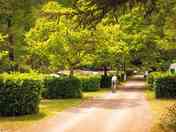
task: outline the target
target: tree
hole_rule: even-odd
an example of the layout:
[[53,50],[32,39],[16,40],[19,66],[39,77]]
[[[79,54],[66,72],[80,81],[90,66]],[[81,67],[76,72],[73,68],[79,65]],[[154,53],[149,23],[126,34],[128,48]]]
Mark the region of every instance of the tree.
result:
[[73,7],[76,11],[78,13],[76,13],[78,20],[80,23],[80,24],[88,26],[94,26],[100,22],[102,21],[102,19],[110,15],[117,20],[118,20],[118,16],[123,15],[127,10],[127,12],[131,9],[137,5],[144,6],[145,6],[144,16],[148,15],[152,13],[155,7],[155,0],[74,0],[73,3]]
[[121,58],[122,57],[127,56],[128,52],[128,48],[126,43],[125,42],[121,40],[120,35],[120,25],[118,24],[110,24],[112,25],[107,24],[107,20],[105,18],[102,23],[99,23],[96,27],[96,29],[94,33],[96,37],[97,48],[95,52],[94,53],[93,60],[94,58],[94,63],[99,67],[103,67],[104,71],[104,75],[107,76],[108,67],[117,67],[117,62],[120,62]]
[[[21,62],[23,60],[19,60],[20,57],[23,53],[24,55],[25,49],[24,34],[31,26],[33,20],[32,17],[32,8],[42,1],[43,0],[29,0],[31,1],[23,0],[1,0],[0,3],[0,32],[7,35],[7,37],[5,40],[3,45],[0,46],[2,47],[8,51],[8,53],[9,63],[13,64],[17,62]],[[11,70],[15,70],[16,69],[12,64],[11,66]]]
[[99,67],[103,67],[105,77],[106,76],[107,76],[108,67],[112,66],[114,54],[113,56],[113,49],[115,46],[113,42],[112,41],[112,37],[110,31],[111,31],[111,27],[109,26],[107,26],[100,24],[97,26],[96,33],[95,31],[96,38],[97,48],[94,54],[95,56],[93,57],[95,65]]
[[26,38],[27,42],[30,46],[30,49],[31,53],[36,53],[40,55],[40,56],[43,55],[47,56],[50,61],[50,64],[55,64],[55,66],[67,68],[70,70],[70,76],[72,76],[74,72],[74,69],[79,66],[82,61],[91,53],[93,52],[96,47],[94,38],[91,31],[77,26],[75,23],[74,17],[71,17],[67,16],[67,12],[72,11],[70,8],[70,10],[60,6],[57,2],[49,2],[48,4],[43,7],[42,11],[46,14],[55,14],[53,13],[59,14],[63,14],[60,16],[56,16],[58,17],[51,18],[47,16],[43,16],[37,20],[37,21],[34,28],[33,28],[27,33]]

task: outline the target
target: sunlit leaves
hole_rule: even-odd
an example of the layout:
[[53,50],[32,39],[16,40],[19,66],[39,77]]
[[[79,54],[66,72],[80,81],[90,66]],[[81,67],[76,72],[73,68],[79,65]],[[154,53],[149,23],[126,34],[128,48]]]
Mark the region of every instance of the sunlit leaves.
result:
[[7,39],[7,35],[2,35],[0,32],[0,42],[4,42],[5,40],[6,37]]
[[82,24],[88,26],[94,26],[101,22],[103,18],[104,18],[111,15],[116,17],[120,16],[129,11],[134,7],[136,6],[140,6],[145,7],[145,11],[143,12],[143,16],[151,14],[151,12],[155,9],[153,9],[155,6],[155,0],[74,0],[74,9],[77,10],[78,15],[79,13],[79,17],[78,19],[81,25]]
[[[78,66],[83,60],[85,56],[86,56],[90,53],[95,49],[95,43],[90,30],[79,27],[78,28],[75,22],[74,17],[68,17],[65,15],[61,15],[63,16],[58,16],[55,18],[50,19],[50,18],[43,16],[36,21],[35,27],[30,30],[31,31],[26,34],[26,40],[29,45],[31,51],[33,52],[47,55],[52,64],[56,64],[58,65],[62,64],[65,68],[74,68]],[[63,13],[68,11],[66,10],[62,10],[62,9],[58,3],[54,2],[50,2],[46,5],[45,5],[43,9],[52,13],[58,12],[62,11]]]
[[8,51],[1,51],[0,54],[0,60],[1,62],[3,58],[8,56]]
[[68,8],[67,6],[67,8],[62,6],[63,5],[59,4],[57,3],[59,2],[51,1],[49,2],[43,6],[43,8],[41,10],[42,14],[43,12],[45,16],[51,16],[55,17],[64,15],[68,16],[66,15],[71,15],[73,13],[73,9],[72,8]]

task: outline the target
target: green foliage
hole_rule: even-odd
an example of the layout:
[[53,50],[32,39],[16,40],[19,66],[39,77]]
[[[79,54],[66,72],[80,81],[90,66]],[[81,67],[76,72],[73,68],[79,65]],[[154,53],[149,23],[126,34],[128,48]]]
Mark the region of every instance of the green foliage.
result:
[[121,16],[119,19],[119,23],[121,28],[120,39],[127,44],[128,50],[129,48],[128,60],[134,61],[135,60],[139,60],[140,62],[140,64],[139,65],[135,64],[139,67],[145,67],[147,68],[157,64],[159,53],[159,47],[156,41],[160,39],[157,33],[157,27],[153,24],[149,22],[148,21],[142,14],[144,9],[143,8],[135,7],[130,12],[126,14]]
[[160,125],[161,129],[168,132],[171,132],[174,131],[172,132],[176,131],[176,104],[175,104],[171,106],[170,106],[164,114],[162,115]]
[[36,74],[27,74],[14,73],[10,74],[1,74],[0,77],[0,108],[1,106],[0,112],[0,116],[16,116],[30,114],[34,114],[39,112],[39,107],[41,91],[43,87],[42,76],[40,76]]
[[0,33],[0,43],[4,42],[7,37],[7,36],[2,35],[2,33]]
[[82,96],[81,88],[81,84],[80,80],[74,77],[58,77],[60,78],[54,77],[47,77],[45,80],[45,85],[44,94],[43,92],[44,97],[51,99],[55,99],[72,98],[81,98]]
[[[72,13],[72,9],[68,9],[61,6],[56,2],[48,2],[47,4],[43,6],[42,10],[43,14],[48,14],[45,16],[39,17],[35,25],[26,35],[26,42],[27,42],[29,46],[29,50],[31,54],[36,54],[45,58],[48,58],[50,65],[51,66],[61,68],[67,68],[71,70],[79,66],[82,61],[95,49],[95,45],[94,40],[92,36],[92,32],[90,30],[80,27],[76,24],[74,16],[73,18],[66,14]],[[54,14],[62,14],[60,15],[56,15]],[[51,18],[49,17],[51,14]]]
[[162,75],[163,76],[157,78],[154,83],[155,93],[157,98],[176,98],[176,75],[174,74],[166,74]]
[[173,74],[175,74],[175,69],[170,69],[170,72]]
[[3,41],[3,37],[1,33],[0,36],[0,42]]
[[[149,69],[152,67],[166,70],[169,63],[176,58],[175,51],[171,54],[165,54],[171,49],[175,49],[175,36],[176,28],[175,19],[176,0],[170,0],[117,0],[56,0],[52,1],[40,0],[32,0],[28,1],[20,0],[2,0],[0,3],[0,70],[3,71],[18,70],[23,71],[27,71],[31,68],[36,69],[43,73],[55,72],[61,69],[68,69],[73,72],[74,69],[79,68],[80,65],[92,65],[96,67],[110,67],[117,68],[120,72],[123,68],[124,72],[126,67],[136,66],[145,69]],[[133,63],[137,61],[141,63]]]
[[161,37],[159,41],[158,39],[158,43],[165,49],[176,48],[174,42],[175,44],[175,36],[174,38],[175,30],[176,30],[174,21],[175,19],[175,13],[176,1],[174,0],[167,1],[167,2],[163,0],[158,0],[157,3],[158,12],[154,14],[154,16],[152,18],[152,22],[157,26],[158,26],[157,30]]
[[116,58],[120,56],[125,56],[128,54],[128,50],[127,43],[121,41],[120,36],[120,25],[117,24],[113,25],[105,25],[102,23],[101,23],[97,25],[95,33],[94,33],[96,37],[96,41],[97,47],[96,51],[94,52],[93,61],[96,66],[103,67],[108,67],[113,66],[116,62]]
[[72,0],[57,0],[59,3],[66,7],[71,7],[72,5]]
[[90,92],[94,91],[98,91],[100,87],[100,82],[101,78],[98,76],[89,76],[85,77],[87,76],[83,76],[78,78],[81,80],[82,88],[83,89],[81,90]]
[[164,73],[158,72],[153,72],[149,74],[147,78],[147,82],[150,89],[153,89],[154,87],[154,83],[157,78],[161,77]]
[[76,9],[78,16],[78,18],[77,18],[80,24],[92,27],[93,26],[102,21],[102,19],[108,16],[112,16],[112,18],[117,20],[119,16],[124,14],[124,13],[129,11],[131,9],[137,5],[143,6],[144,4],[147,10],[145,14],[144,12],[143,15],[146,14],[150,14],[154,8],[155,2],[154,0],[123,0],[125,1],[117,0],[75,0],[73,1],[75,6],[73,7]]
[[[0,49],[2,49],[6,51],[8,51],[8,56],[6,59],[11,62],[8,63],[16,63],[19,67],[21,63],[26,63],[26,57],[24,60],[24,55],[26,55],[26,44],[24,41],[24,35],[26,31],[28,31],[34,21],[33,10],[34,8],[38,6],[39,3],[42,3],[43,0],[32,0],[28,1],[18,0],[2,0],[0,3],[0,32],[4,35],[6,35],[6,37],[3,41],[0,47]],[[11,71],[18,70],[18,68],[11,67],[13,66],[12,64],[9,70],[8,68],[4,71]],[[2,60],[2,64],[3,66],[6,60]]]

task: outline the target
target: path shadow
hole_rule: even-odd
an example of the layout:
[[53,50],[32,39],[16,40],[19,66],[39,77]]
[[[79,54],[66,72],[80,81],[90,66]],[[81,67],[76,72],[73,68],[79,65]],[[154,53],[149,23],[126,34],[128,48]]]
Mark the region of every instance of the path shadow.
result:
[[[126,97],[121,97],[121,94],[120,96],[114,99],[115,98],[106,99],[108,98],[102,99],[104,98],[94,98],[84,102],[80,105],[80,107],[70,110],[67,111],[77,113],[81,112],[81,109],[99,108],[102,109],[111,109],[115,110],[131,108],[138,107],[143,105],[143,101],[140,100],[142,99],[140,95],[138,96],[137,92],[143,92],[145,90],[144,79],[142,75],[132,76],[131,78],[127,83],[123,85],[117,90],[117,94],[121,92],[125,93],[125,95]],[[135,96],[131,98],[129,97],[128,96],[128,91],[130,95],[131,93],[129,92],[134,92],[134,94],[131,94]],[[123,93],[122,95],[123,96]]]
[[139,88],[133,87],[135,88],[129,87],[131,88],[126,87],[128,88],[121,88],[118,90],[122,91],[131,92],[143,92],[147,89],[145,87],[143,88]]
[[117,110],[130,108],[139,107],[141,105],[143,105],[140,100],[141,99],[134,99],[128,98],[130,99],[125,98],[124,100],[124,98],[114,99],[101,99],[95,98],[97,99],[92,99],[83,103],[83,104],[76,108],[69,110],[66,111],[68,112],[81,113],[82,111],[80,110],[85,109],[95,108],[102,109],[106,109]]
[[83,108],[95,107],[109,109],[120,109],[132,107],[137,107],[135,106],[141,105],[139,100],[137,99],[126,99],[120,98],[122,99],[93,99],[87,102],[80,107]]

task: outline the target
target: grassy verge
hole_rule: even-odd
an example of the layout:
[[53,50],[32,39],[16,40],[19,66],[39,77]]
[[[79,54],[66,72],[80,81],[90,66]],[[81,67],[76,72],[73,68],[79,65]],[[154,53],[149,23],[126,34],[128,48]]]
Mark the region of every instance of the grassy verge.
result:
[[91,92],[84,92],[83,94],[85,99],[87,99],[98,96],[99,98],[99,96],[103,96],[109,92],[110,92],[110,89],[100,89],[99,91]]
[[163,132],[159,126],[158,124],[159,124],[161,116],[167,109],[169,106],[174,104],[175,102],[176,104],[176,100],[166,99],[157,99],[156,100],[154,91],[149,91],[148,89],[145,93],[147,100],[148,100],[151,107],[151,109],[153,113],[153,122],[154,124],[151,130],[151,132]]
[[14,131],[19,128],[31,125],[38,122],[39,121],[46,119],[55,115],[59,112],[63,111],[63,110],[78,106],[80,105],[82,101],[88,100],[90,98],[97,96],[102,96],[106,94],[109,90],[107,89],[101,89],[100,91],[94,92],[85,92],[83,93],[84,97],[83,99],[76,99],[52,100],[42,100],[40,106],[40,113],[35,115],[31,115],[16,117],[0,117],[0,132],[1,130],[1,129],[8,130],[8,132]]

